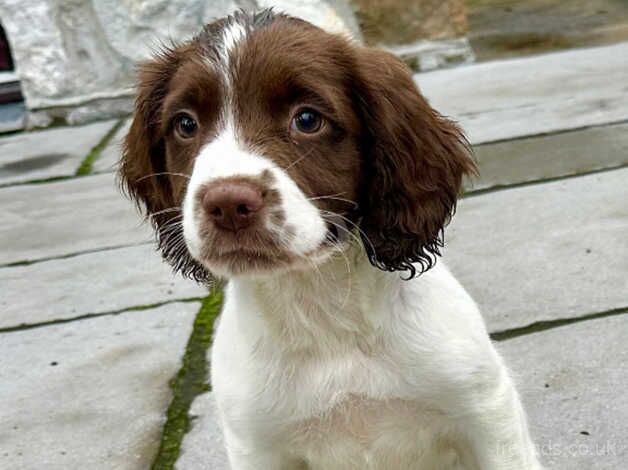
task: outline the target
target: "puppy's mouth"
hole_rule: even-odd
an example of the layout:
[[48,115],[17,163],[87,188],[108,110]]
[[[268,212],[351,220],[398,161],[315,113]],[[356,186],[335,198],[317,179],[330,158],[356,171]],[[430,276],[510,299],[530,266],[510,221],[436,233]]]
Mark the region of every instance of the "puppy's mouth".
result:
[[275,271],[290,264],[290,260],[286,257],[260,251],[240,250],[235,250],[230,252],[214,256],[209,262],[216,269],[229,275],[249,275],[267,273]]
[[296,254],[286,248],[271,234],[264,232],[251,236],[242,235],[238,236],[214,233],[204,238],[203,248],[198,260],[202,264],[210,271],[219,276],[230,277],[234,276],[263,275],[292,270],[307,269],[327,258],[331,254],[338,251],[340,246],[347,240],[347,232],[331,224],[325,239],[321,241],[320,245],[310,252],[302,254]]

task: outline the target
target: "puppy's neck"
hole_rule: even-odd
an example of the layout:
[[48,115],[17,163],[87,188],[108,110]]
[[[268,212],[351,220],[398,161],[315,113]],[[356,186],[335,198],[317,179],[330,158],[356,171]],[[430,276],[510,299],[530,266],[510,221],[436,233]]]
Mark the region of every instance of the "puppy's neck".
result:
[[398,274],[384,272],[372,267],[362,249],[353,247],[308,270],[289,272],[262,278],[240,278],[230,281],[230,287],[239,298],[246,296],[253,302],[252,309],[261,316],[259,320],[263,330],[263,337],[286,352],[330,356],[338,355],[357,348],[366,352],[376,347],[385,310],[383,307],[401,286],[401,280]]

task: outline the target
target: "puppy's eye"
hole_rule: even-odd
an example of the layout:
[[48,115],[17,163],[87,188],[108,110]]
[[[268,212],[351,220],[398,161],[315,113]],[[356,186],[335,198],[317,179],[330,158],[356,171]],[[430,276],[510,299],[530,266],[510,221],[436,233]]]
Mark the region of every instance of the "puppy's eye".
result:
[[323,123],[323,118],[320,113],[312,109],[307,108],[299,111],[293,118],[291,124],[291,129],[306,134],[314,134],[321,130]]
[[175,117],[174,123],[174,127],[177,134],[183,139],[188,139],[192,137],[197,133],[198,125],[196,121],[193,117],[186,113],[181,113]]

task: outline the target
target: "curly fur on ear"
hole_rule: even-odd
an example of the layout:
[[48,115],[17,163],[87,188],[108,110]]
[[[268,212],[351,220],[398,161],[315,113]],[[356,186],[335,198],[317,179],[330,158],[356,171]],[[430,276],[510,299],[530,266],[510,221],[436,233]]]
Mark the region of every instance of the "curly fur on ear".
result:
[[366,183],[362,189],[363,208],[361,226],[364,244],[371,263],[382,270],[393,271],[407,271],[410,278],[429,269],[434,265],[443,245],[443,229],[454,212],[463,176],[476,173],[476,166],[472,158],[469,144],[458,126],[433,110],[414,84],[408,68],[392,54],[372,49],[358,49],[358,74],[356,91],[365,128],[363,151],[365,162]]
[[161,112],[163,101],[168,91],[171,79],[191,45],[178,47],[166,48],[152,60],[140,65],[138,77],[139,81],[138,92],[135,104],[135,114],[129,132],[125,138],[118,176],[123,191],[132,198],[154,227],[158,246],[164,259],[172,265],[174,270],[199,282],[206,283],[211,282],[211,276],[206,269],[192,258],[181,241],[183,237],[180,212],[176,210],[178,203],[174,199],[170,180],[166,169],[164,142],[162,133]]

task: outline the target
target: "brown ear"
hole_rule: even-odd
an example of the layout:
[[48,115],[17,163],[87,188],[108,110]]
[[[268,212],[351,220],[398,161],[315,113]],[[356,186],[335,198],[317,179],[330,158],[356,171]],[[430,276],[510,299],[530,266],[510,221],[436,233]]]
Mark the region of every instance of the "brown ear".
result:
[[138,76],[138,92],[135,103],[135,111],[132,123],[124,142],[123,151],[119,167],[119,175],[123,188],[138,204],[147,215],[154,214],[173,205],[168,178],[158,174],[166,171],[163,139],[160,134],[161,120],[161,106],[168,90],[170,79],[179,64],[179,52],[174,49],[166,49],[153,60],[140,65]]
[[175,203],[170,182],[166,174],[165,149],[161,118],[162,105],[168,91],[171,79],[184,57],[187,45],[179,48],[166,49],[153,60],[140,66],[138,92],[135,104],[135,114],[128,134],[125,139],[122,158],[120,162],[119,177],[123,188],[136,202],[150,220],[156,231],[157,242],[163,258],[171,264],[175,271],[180,271],[183,275],[204,283],[210,283],[210,276],[203,266],[196,262],[181,243],[182,231],[178,210],[172,210]]
[[390,271],[407,270],[410,278],[417,274],[416,262],[421,273],[433,266],[443,244],[443,230],[454,211],[463,175],[475,173],[476,169],[467,140],[456,124],[434,111],[419,92],[407,67],[390,53],[370,49],[360,49],[358,53],[358,69],[360,75],[356,81],[362,116],[365,128],[363,134],[366,183],[362,195],[362,238],[371,263],[381,269]]

